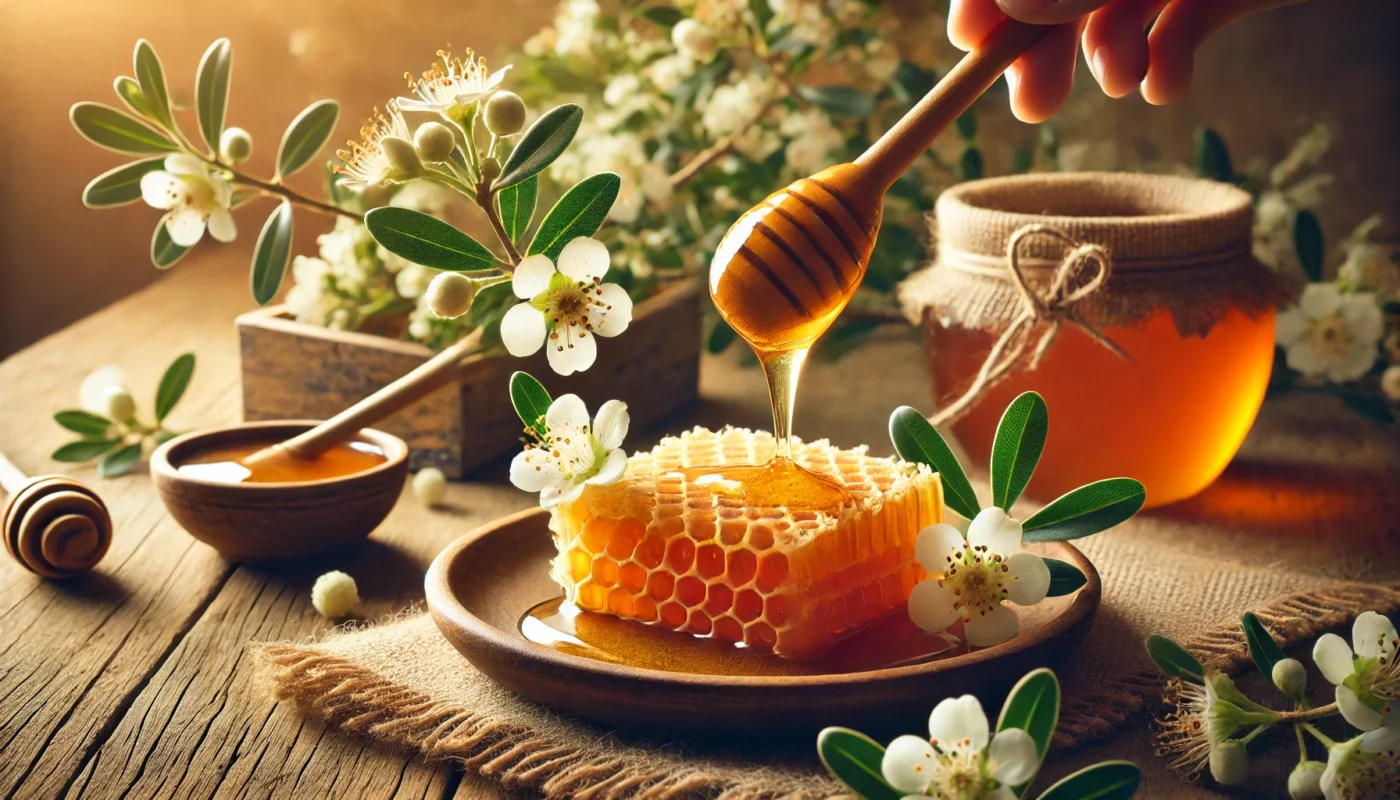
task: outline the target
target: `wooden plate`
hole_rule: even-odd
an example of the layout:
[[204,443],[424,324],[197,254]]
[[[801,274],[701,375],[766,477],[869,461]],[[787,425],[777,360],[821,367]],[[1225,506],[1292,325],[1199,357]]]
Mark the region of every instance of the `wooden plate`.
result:
[[1071,562],[1085,573],[1089,582],[1073,595],[1048,599],[1037,606],[1020,610],[1020,635],[1005,644],[929,662],[853,673],[773,677],[704,675],[635,668],[564,653],[527,641],[517,628],[523,613],[561,593],[549,576],[549,561],[555,554],[545,510],[533,509],[495,521],[458,539],[436,558],[426,576],[426,599],[435,623],[455,648],[483,673],[522,696],[555,709],[619,727],[686,732],[718,729],[815,728],[827,725],[881,727],[896,722],[924,720],[938,699],[970,693],[993,699],[1033,668],[1051,665],[1072,651],[1086,635],[1102,596],[1099,575],[1080,551],[1065,542],[1031,546],[1039,553]]

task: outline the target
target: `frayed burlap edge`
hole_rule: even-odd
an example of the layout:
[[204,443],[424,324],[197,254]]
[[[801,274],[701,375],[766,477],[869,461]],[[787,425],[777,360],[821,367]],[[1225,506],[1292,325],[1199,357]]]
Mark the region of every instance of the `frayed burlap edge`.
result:
[[[678,773],[616,757],[591,754],[583,747],[551,739],[516,724],[498,721],[455,704],[436,702],[430,697],[383,678],[342,657],[327,654],[312,644],[264,643],[254,647],[276,699],[294,701],[301,712],[352,733],[420,752],[429,759],[457,759],[466,767],[509,788],[531,788],[548,796],[600,800],[623,798],[647,800],[702,796],[733,800],[824,797],[839,788],[823,775],[798,786],[757,769],[744,771],[698,768]],[[1400,607],[1400,583],[1369,584],[1353,583],[1275,600],[1254,611],[1283,647],[1296,645],[1369,609],[1388,614]],[[1078,688],[1065,700],[1052,748],[1059,750],[1081,746],[1102,738],[1145,710],[1150,700],[1160,694],[1164,678],[1150,667],[1087,691]],[[1238,627],[1230,624],[1183,643],[1206,664],[1230,674],[1250,662],[1249,650]]]
[[[1271,601],[1253,611],[1284,648],[1299,644],[1366,611],[1390,614],[1400,607],[1400,583],[1351,583]],[[1057,749],[1072,748],[1100,739],[1146,708],[1150,700],[1161,695],[1165,678],[1154,668],[1148,668],[1087,691],[1076,690],[1065,700],[1052,746]],[[1228,625],[1181,643],[1204,664],[1231,675],[1251,662],[1248,646],[1238,625]]]

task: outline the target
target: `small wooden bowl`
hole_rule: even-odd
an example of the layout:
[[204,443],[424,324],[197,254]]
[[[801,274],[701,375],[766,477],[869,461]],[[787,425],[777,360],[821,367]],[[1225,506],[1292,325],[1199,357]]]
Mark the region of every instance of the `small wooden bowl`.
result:
[[722,676],[659,671],[606,663],[549,649],[526,640],[517,629],[520,616],[538,604],[561,595],[560,589],[549,577],[549,563],[554,554],[546,511],[534,509],[501,519],[459,538],[434,560],[425,581],[427,603],[436,624],[453,646],[484,674],[526,698],[572,714],[624,728],[684,732],[769,729],[814,730],[833,724],[873,730],[896,724],[916,730],[939,699],[969,693],[989,697],[1005,691],[1032,668],[1049,665],[1073,651],[1087,633],[1102,595],[1098,573],[1080,551],[1065,542],[1033,547],[1038,552],[1070,562],[1084,572],[1089,582],[1077,592],[1019,611],[1020,635],[1005,644],[935,661],[861,672],[775,677]]
[[276,562],[318,555],[353,544],[367,537],[389,513],[400,496],[407,472],[407,445],[398,437],[372,429],[361,429],[359,437],[381,448],[388,461],[371,469],[340,478],[294,483],[220,483],[188,477],[177,472],[177,466],[208,449],[249,443],[270,444],[288,439],[318,424],[314,421],[269,421],[186,434],[169,441],[153,452],[149,468],[164,506],[186,531],[233,561],[248,563]]

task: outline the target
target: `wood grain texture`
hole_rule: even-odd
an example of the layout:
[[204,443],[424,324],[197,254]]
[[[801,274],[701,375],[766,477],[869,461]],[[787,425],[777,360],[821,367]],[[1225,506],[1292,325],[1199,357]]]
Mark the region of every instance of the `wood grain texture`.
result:
[[[592,408],[613,397],[629,403],[634,425],[643,428],[698,397],[698,356],[701,330],[699,284],[688,281],[638,304],[626,334],[600,342],[597,362],[589,371],[562,379],[548,367],[543,351],[526,360],[502,356],[475,356],[462,363],[460,379],[374,426],[405,439],[411,448],[410,469],[434,466],[457,479],[513,450],[521,430],[505,387],[512,371],[526,370],[549,386],[579,394]],[[329,418],[425,363],[434,355],[425,346],[351,331],[337,331],[296,323],[279,306],[242,315],[238,321],[242,365],[244,417],[248,420]]]

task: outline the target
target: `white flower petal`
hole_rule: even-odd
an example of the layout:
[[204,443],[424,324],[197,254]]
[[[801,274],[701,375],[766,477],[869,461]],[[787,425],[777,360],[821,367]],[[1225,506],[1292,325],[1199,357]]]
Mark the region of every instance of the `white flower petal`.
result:
[[81,408],[95,414],[106,416],[109,412],[107,399],[111,390],[117,388],[126,389],[126,379],[122,369],[114,365],[104,365],[93,370],[84,378],[79,390],[79,400]]
[[488,76],[485,82],[485,87],[488,91],[494,89],[500,84],[504,77],[506,72],[512,68],[512,65],[506,65]]
[[155,171],[144,174],[139,182],[143,201],[149,206],[160,209],[169,209],[180,205],[185,192],[182,180],[171,173],[163,171]]
[[1341,300],[1339,312],[1352,336],[1360,343],[1373,345],[1378,342],[1384,332],[1384,317],[1374,294],[1370,293],[1357,293],[1344,296]]
[[990,507],[980,511],[970,524],[967,538],[969,543],[975,546],[985,546],[989,553],[1008,556],[1021,550],[1022,530],[1021,523],[1011,518],[999,507]]
[[589,424],[589,419],[586,404],[577,394],[569,393],[554,399],[551,404],[546,414],[546,425],[552,435],[566,431],[577,431]]
[[172,242],[183,247],[191,247],[198,243],[202,237],[205,229],[205,219],[203,215],[187,206],[172,211],[164,217],[164,223],[171,238]]
[[958,618],[958,610],[955,604],[956,598],[951,588],[940,585],[938,580],[930,579],[916,584],[912,589],[908,602],[908,612],[911,619],[920,629],[932,633],[944,631]]
[[1341,296],[1338,287],[1331,283],[1310,283],[1305,287],[1300,296],[1298,306],[1308,318],[1315,319],[1329,315],[1337,311],[1341,305]]
[[1276,317],[1276,343],[1286,347],[1302,337],[1306,333],[1307,321],[1300,309],[1293,307],[1280,312]]
[[547,256],[538,254],[524,257],[516,267],[512,280],[512,289],[518,298],[529,300],[547,289],[555,270],[554,265]]
[[990,795],[985,795],[986,800],[1018,800],[1016,793],[1008,786],[1002,785],[991,791]]
[[1362,702],[1353,690],[1347,686],[1337,686],[1336,691],[1336,701],[1338,709],[1349,724],[1363,731],[1369,731],[1380,727],[1384,719],[1381,713]]
[[1326,800],[1344,800],[1339,783],[1339,774],[1346,769],[1351,758],[1360,746],[1362,737],[1356,737],[1349,740],[1335,744],[1328,749],[1328,760],[1320,782]]
[[518,488],[528,492],[539,492],[559,481],[561,477],[561,471],[557,461],[549,457],[548,453],[535,447],[517,454],[512,461],[510,468],[510,481]]
[[1328,379],[1335,383],[1344,383],[1357,380],[1366,374],[1375,362],[1378,354],[1376,344],[1374,340],[1370,342],[1358,342],[1351,345],[1344,351],[1340,359],[1329,364],[1327,370]]
[[939,575],[945,574],[949,566],[948,559],[953,552],[960,550],[966,546],[962,534],[952,525],[945,523],[939,523],[923,528],[916,537],[915,548],[916,558],[928,573]]
[[1325,357],[1312,346],[1310,339],[1304,337],[1293,342],[1286,350],[1286,363],[1292,369],[1308,377],[1316,377],[1326,373],[1329,365]]
[[596,475],[586,481],[587,484],[596,485],[607,485],[613,483],[622,478],[625,473],[627,462],[627,456],[621,448],[608,451],[604,463]]
[[604,449],[610,450],[620,447],[628,431],[630,424],[630,417],[626,403],[615,399],[606,401],[599,409],[593,425],[593,432]]
[[1026,731],[1018,728],[1008,728],[997,733],[991,740],[987,755],[989,775],[1005,786],[1016,786],[1027,782],[1034,776],[1040,761],[1034,740]]
[[231,213],[224,209],[217,209],[211,213],[208,222],[209,234],[218,241],[226,243],[234,241],[237,233],[235,221]]
[[1341,637],[1333,633],[1327,633],[1318,639],[1313,650],[1313,659],[1325,679],[1334,685],[1341,685],[1353,672],[1353,651]]
[[1397,633],[1395,626],[1387,617],[1373,611],[1367,611],[1358,616],[1353,627],[1353,646],[1356,653],[1364,658],[1375,659],[1384,654],[1394,652]]
[[194,156],[187,153],[176,153],[166,157],[164,164],[166,171],[176,175],[186,175],[208,180],[208,173],[205,163]]
[[552,497],[554,504],[563,503],[571,503],[577,500],[582,494],[584,487],[583,483],[575,484],[566,482],[562,482],[552,489],[554,493]]
[[975,647],[988,647],[997,645],[1013,639],[1018,631],[1018,619],[1012,610],[1001,604],[983,614],[974,614],[965,625],[965,637],[968,644]]
[[1360,749],[1366,752],[1375,753],[1387,753],[1393,756],[1400,752],[1400,725],[1387,725],[1367,732],[1362,735]]
[[608,270],[611,260],[607,247],[601,241],[588,237],[580,237],[574,239],[564,246],[558,258],[557,270],[575,281],[591,283],[597,278],[601,278]]
[[568,375],[586,370],[595,363],[597,351],[596,338],[581,327],[570,325],[562,325],[555,328],[554,334],[558,334],[558,338],[551,337],[545,345],[549,364],[559,375]]
[[881,766],[882,775],[889,784],[900,791],[922,794],[928,786],[935,774],[938,767],[936,755],[930,743],[913,735],[902,735],[893,740],[885,751]]
[[403,97],[399,97],[395,100],[400,111],[409,112],[436,112],[439,110],[438,106],[424,101],[418,98]]
[[1038,604],[1046,598],[1051,578],[1049,570],[1042,557],[1023,551],[1010,556],[1006,562],[1008,569],[1004,575],[1006,579],[1004,586],[1011,601],[1022,606],[1030,606]]
[[491,91],[479,91],[477,92],[470,92],[459,94],[453,98],[456,104],[464,106],[468,105],[490,95]]
[[[589,315],[595,319],[594,332],[603,337],[613,337],[625,331],[632,319],[633,303],[626,291],[616,284],[603,284],[590,298],[594,304],[594,309]],[[605,308],[597,308],[600,303]]]
[[500,330],[503,345],[512,356],[519,357],[528,356],[538,351],[545,341],[547,332],[543,313],[526,303],[520,303],[508,310],[502,319]]
[[944,751],[977,752],[986,747],[989,737],[989,727],[987,718],[978,699],[970,694],[955,698],[947,698],[937,703],[930,716],[929,727],[931,742]]

